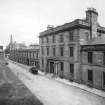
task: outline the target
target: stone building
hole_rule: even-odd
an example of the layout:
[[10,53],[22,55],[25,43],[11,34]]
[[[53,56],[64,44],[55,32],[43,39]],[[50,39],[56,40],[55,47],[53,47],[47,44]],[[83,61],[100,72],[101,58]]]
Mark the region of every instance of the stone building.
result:
[[81,79],[82,83],[84,83],[90,86],[100,89],[105,89],[105,38],[102,38],[105,36],[100,36],[100,37],[92,41],[90,41],[81,46]]
[[38,68],[40,68],[39,61],[39,57],[40,59],[39,54],[39,45],[38,44],[34,44],[29,46],[27,46],[23,43],[19,43],[13,42],[12,38],[12,34],[11,36],[9,45],[10,49],[9,59],[13,60],[13,61],[21,63],[26,65],[33,66],[34,65]]
[[81,83],[84,83],[90,86],[92,86],[98,88],[104,89],[105,83],[105,75],[104,70],[105,72],[104,64],[105,58],[104,59],[105,54],[104,52],[105,36],[105,28],[99,25],[98,20],[98,12],[93,8],[88,8],[86,11],[86,18],[84,19],[77,19],[69,23],[67,23],[63,25],[55,27],[51,27],[44,31],[40,33],[39,37],[40,41],[40,69],[43,71],[50,73],[54,73],[54,74],[67,79]]
[[14,61],[20,63],[31,66],[35,65],[38,69],[40,67],[39,64],[39,49],[13,49],[15,50],[11,50],[10,53],[10,57],[9,58]]

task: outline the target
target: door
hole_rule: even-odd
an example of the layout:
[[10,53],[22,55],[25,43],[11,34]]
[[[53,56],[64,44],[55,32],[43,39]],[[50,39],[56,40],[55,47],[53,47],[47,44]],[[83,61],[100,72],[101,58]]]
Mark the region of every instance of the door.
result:
[[27,65],[29,65],[29,59],[27,57]]
[[56,61],[55,66],[55,74],[57,77],[58,73],[58,63]]
[[64,63],[62,62],[60,62],[60,69],[61,73],[60,77],[63,78],[64,70]]
[[50,73],[54,73],[54,62],[50,62]]
[[88,85],[92,86],[93,84],[93,70],[88,70]]

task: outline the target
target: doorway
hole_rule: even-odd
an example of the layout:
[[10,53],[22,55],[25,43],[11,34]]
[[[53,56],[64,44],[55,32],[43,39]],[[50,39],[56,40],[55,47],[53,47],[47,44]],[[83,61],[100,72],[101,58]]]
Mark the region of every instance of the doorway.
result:
[[54,73],[54,62],[50,62],[50,73]]
[[27,57],[27,65],[29,65],[29,59]]
[[93,70],[88,70],[88,85],[92,86],[93,84]]

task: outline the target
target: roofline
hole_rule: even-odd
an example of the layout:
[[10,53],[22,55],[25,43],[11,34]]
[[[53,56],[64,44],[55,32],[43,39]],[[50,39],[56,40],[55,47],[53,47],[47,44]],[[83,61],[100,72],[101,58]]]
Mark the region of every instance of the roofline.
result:
[[14,50],[19,51],[39,51],[41,49],[12,49],[12,51],[16,51]]
[[[57,33],[66,31],[80,28],[84,29],[88,29],[89,31],[90,27],[90,24],[84,20],[80,19],[77,19],[72,22],[64,24],[65,25],[57,26],[57,27],[46,30],[40,33],[39,38],[49,35],[57,34]],[[105,33],[105,27],[99,26],[97,28],[97,32]]]
[[51,34],[49,35],[54,34],[64,31],[62,32],[69,30],[80,28],[90,29],[89,28],[89,23],[88,23],[81,19],[77,19],[73,21],[74,22],[67,23],[63,25],[59,26],[56,27],[48,30],[46,30],[40,33],[39,38],[43,36],[47,35]]

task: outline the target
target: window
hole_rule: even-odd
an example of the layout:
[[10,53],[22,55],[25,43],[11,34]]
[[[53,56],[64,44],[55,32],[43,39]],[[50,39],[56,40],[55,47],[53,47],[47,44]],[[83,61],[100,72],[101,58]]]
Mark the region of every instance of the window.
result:
[[69,33],[69,41],[70,41],[74,40],[73,33],[73,31],[72,31],[70,32]]
[[30,52],[28,50],[28,59],[30,56]]
[[63,49],[64,51],[63,47],[60,47],[60,55],[63,56],[64,54],[63,53]]
[[33,52],[33,56],[34,58],[34,53],[36,52]]
[[92,63],[93,53],[92,52],[88,52],[88,63]]
[[27,58],[28,56],[28,51],[26,51],[27,56],[26,54]]
[[74,55],[74,48],[73,47],[69,47],[70,57],[73,57]]
[[103,84],[105,87],[105,72],[103,72]]
[[63,62],[60,62],[61,71],[65,70],[64,69],[64,65]]
[[43,38],[41,39],[42,43],[44,43],[44,39]]
[[31,52],[31,59],[33,56],[33,52]]
[[103,65],[105,65],[105,52],[103,52]]
[[87,32],[85,32],[86,38],[86,40],[89,40],[89,33]]
[[47,56],[49,56],[49,48],[47,48]]
[[49,38],[47,36],[46,40],[48,44],[49,42]]
[[53,35],[52,38],[52,42],[55,43],[56,39],[55,40],[55,35]]
[[31,51],[29,52],[30,54],[30,59],[31,57]]
[[70,64],[70,73],[73,74],[74,74],[74,64]]
[[36,54],[36,58],[38,58],[38,51]]
[[42,47],[42,55],[44,55],[44,49]]
[[88,70],[88,82],[93,82],[93,71],[92,70]]
[[55,52],[57,52],[55,50],[57,49],[53,48],[53,56],[57,55],[56,54]]
[[44,59],[42,59],[42,67],[44,67]]
[[64,35],[60,35],[60,42],[63,42],[64,41],[63,36]]

